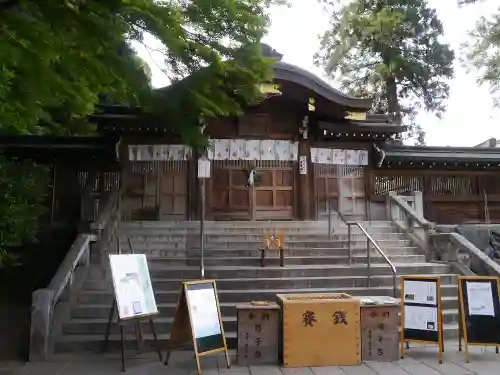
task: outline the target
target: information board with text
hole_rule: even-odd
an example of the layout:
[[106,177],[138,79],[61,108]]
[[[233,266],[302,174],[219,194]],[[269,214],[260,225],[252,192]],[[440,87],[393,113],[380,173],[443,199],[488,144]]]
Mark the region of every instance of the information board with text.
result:
[[165,363],[168,364],[172,349],[177,346],[192,342],[194,348],[197,370],[198,375],[201,374],[200,356],[213,354],[224,352],[226,357],[227,367],[230,368],[230,360],[223,328],[215,280],[198,280],[196,281],[183,282],[179,300],[173,322],[170,337]]
[[440,287],[440,281],[439,277],[429,276],[403,276],[401,283],[401,316],[402,320],[401,339],[401,357],[404,357],[404,344],[414,341],[425,343],[438,343],[440,363],[442,362],[443,340],[443,330]]
[[221,327],[219,313],[219,309],[214,288],[212,283],[201,283],[199,284],[188,284],[185,286],[186,290],[186,298],[190,314],[193,333],[199,353],[201,353],[225,347]]
[[120,320],[134,319],[157,314],[158,312],[149,272],[146,256],[143,254],[113,254],[109,256],[115,296]]
[[494,345],[500,345],[500,308],[499,295],[498,278],[494,277],[463,276],[458,278],[459,288],[459,295],[461,322],[461,335],[469,344]]

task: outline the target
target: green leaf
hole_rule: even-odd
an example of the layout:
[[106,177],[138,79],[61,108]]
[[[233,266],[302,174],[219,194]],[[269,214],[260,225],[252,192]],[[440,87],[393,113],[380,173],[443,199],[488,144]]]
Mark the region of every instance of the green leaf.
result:
[[464,54],[462,57],[462,61],[468,70],[474,69],[479,72],[479,77],[478,82],[489,86],[495,106],[500,107],[500,6],[496,12],[488,17],[481,17],[478,21],[475,28],[470,34],[472,41],[463,45]]
[[[1,24],[0,31],[0,126],[0,133],[47,133],[74,134],[83,131],[79,123],[74,129],[71,119],[82,119],[93,112],[99,93],[107,93],[115,100],[141,106],[164,116],[171,116],[180,122],[164,121],[181,130],[188,124],[172,110],[168,113],[158,103],[184,94],[183,103],[193,99],[190,109],[198,114],[207,113],[215,116],[238,113],[242,100],[229,95],[221,95],[218,91],[230,92],[236,87],[251,87],[269,77],[268,67],[260,52],[260,41],[268,24],[267,6],[284,2],[279,0],[201,0],[188,2],[145,0],[76,1],[72,0],[24,0],[18,7],[0,9]],[[166,65],[165,72],[172,81],[176,82],[210,66],[208,72],[198,74],[200,81],[190,80],[177,90],[169,90],[169,98],[161,97],[154,93],[149,82],[151,71],[129,46],[135,43],[143,43],[146,33],[157,40]],[[257,90],[243,90],[243,102],[256,100]],[[69,113],[64,121],[54,118],[53,112],[63,108]],[[230,80],[220,78],[232,76]]]
[[396,113],[396,119],[401,118],[404,124],[410,128],[410,134],[415,130],[420,131],[414,122],[416,113],[421,109],[440,115],[445,109],[445,104],[449,94],[448,80],[453,76],[454,53],[449,46],[440,42],[439,38],[443,33],[443,28],[434,9],[428,8],[426,0],[352,0],[345,2],[319,0],[327,3],[331,15],[329,29],[322,36],[319,50],[315,57],[315,63],[324,68],[326,73],[333,76],[340,75],[343,88],[354,94],[373,98],[374,104],[373,111],[377,113]]
[[[123,0],[24,0],[0,5],[0,134],[56,134],[71,135],[92,133],[96,128],[87,122],[88,115],[92,114],[101,94],[109,95],[112,100],[142,106],[152,117],[161,119],[162,126],[178,133],[187,144],[203,148],[206,144],[198,129],[199,115],[222,116],[239,113],[243,106],[258,99],[260,94],[255,85],[270,78],[269,61],[261,55],[260,41],[269,22],[267,9],[270,5],[285,3],[281,0],[197,0],[193,1]],[[0,157],[0,231],[0,263],[9,257],[8,251],[32,236],[43,208],[46,170],[29,162],[13,161]],[[150,84],[151,71],[130,46],[144,41],[146,35],[156,38],[166,66],[165,72],[175,84],[165,90],[154,91]]]

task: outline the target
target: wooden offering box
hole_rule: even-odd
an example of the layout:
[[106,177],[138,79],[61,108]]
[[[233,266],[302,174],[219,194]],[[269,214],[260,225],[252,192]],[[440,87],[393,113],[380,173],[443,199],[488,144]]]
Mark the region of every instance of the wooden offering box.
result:
[[289,294],[277,295],[278,304],[282,307],[282,348],[281,352],[284,367],[331,366],[360,364],[361,360],[360,329],[360,300],[352,297],[348,294],[330,293],[312,293],[308,294]]
[[361,325],[362,347],[362,361],[376,361],[380,362],[389,361],[397,361],[399,358],[399,334],[398,330],[400,321],[399,314],[400,307],[399,300],[391,297],[360,297],[361,303]]
[[279,344],[280,307],[275,303],[270,302],[266,304],[255,304],[249,303],[237,305],[237,337],[238,341],[237,354],[238,365],[278,364],[279,360],[278,354]]

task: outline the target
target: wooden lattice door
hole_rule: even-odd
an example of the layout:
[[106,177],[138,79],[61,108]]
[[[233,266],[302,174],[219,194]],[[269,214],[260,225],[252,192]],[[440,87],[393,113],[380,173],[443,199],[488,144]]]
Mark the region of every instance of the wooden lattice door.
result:
[[136,221],[179,220],[184,220],[187,218],[188,174],[187,162],[181,161],[166,161],[168,162],[146,163],[132,163],[126,172],[126,185],[123,200],[123,215],[125,220]]
[[[268,161],[264,162],[256,161],[217,161],[212,164],[212,176],[210,180],[209,209],[210,216],[215,219],[271,220],[276,219],[293,219],[293,196],[294,174],[293,163]],[[248,172],[250,168],[255,168],[257,175],[255,187],[248,187]]]
[[136,221],[144,221],[157,220],[158,207],[157,200],[157,177],[156,173],[137,171],[128,171],[126,180],[126,184],[124,196],[123,209],[122,213],[125,220]]
[[187,220],[188,194],[188,180],[187,165],[186,165],[163,169],[159,171],[159,177],[160,181],[159,186],[159,220]]
[[330,203],[332,211],[338,212],[347,217],[360,220],[364,219],[366,210],[365,191],[364,168],[360,166],[331,165],[325,164],[315,164],[316,203],[318,219],[322,219],[328,216],[328,206]]
[[255,209],[254,214],[256,220],[270,220],[274,219],[281,220],[286,220],[293,219],[293,208],[294,196],[293,192],[294,180],[294,171],[292,163],[286,163],[278,162],[273,166],[257,168],[257,173],[260,177],[258,183],[255,187]]
[[250,197],[250,189],[246,186],[247,182],[247,172],[244,167],[230,161],[223,161],[219,162],[214,162],[212,166],[212,175],[210,181],[209,204],[209,214],[215,219],[242,219],[247,220],[251,218]]
[[365,189],[364,168],[356,166],[341,166],[341,172],[338,180],[340,184],[339,189],[340,196],[339,207],[341,213],[345,216],[355,219],[364,220],[366,211]]

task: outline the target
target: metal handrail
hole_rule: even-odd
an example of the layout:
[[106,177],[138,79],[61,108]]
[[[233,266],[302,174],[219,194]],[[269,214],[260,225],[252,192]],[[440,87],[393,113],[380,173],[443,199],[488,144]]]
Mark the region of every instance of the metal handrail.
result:
[[[328,238],[330,239],[332,234],[331,219],[332,210],[331,203],[335,198],[333,197],[329,197],[327,198],[328,206]],[[349,227],[347,222],[342,214],[337,210],[333,210],[341,219],[344,223],[345,225]]]
[[372,286],[371,285],[371,255],[370,242],[378,252],[389,265],[391,268],[393,275],[393,295],[396,299],[397,292],[396,290],[397,280],[397,271],[394,265],[375,241],[361,225],[359,222],[347,222],[348,228],[348,244],[349,260],[349,264],[351,264],[351,231],[350,229],[352,225],[356,225],[363,233],[367,238],[367,253],[368,275],[368,287]]

